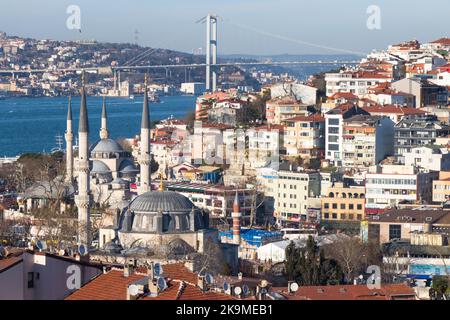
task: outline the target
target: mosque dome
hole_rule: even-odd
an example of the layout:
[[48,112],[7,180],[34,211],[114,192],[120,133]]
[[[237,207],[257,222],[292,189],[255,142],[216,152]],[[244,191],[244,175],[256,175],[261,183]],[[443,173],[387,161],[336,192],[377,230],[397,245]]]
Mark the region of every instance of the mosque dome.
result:
[[107,165],[104,162],[96,160],[93,160],[92,163],[90,170],[91,173],[98,174],[103,174],[110,173],[111,171]]
[[190,212],[194,208],[194,204],[186,197],[179,193],[170,191],[152,191],[143,194],[139,196],[131,203],[130,210],[136,212],[148,212],[157,213],[161,211],[164,212]]
[[199,209],[186,197],[176,192],[168,191],[150,191],[135,198],[131,203],[128,210],[125,212],[122,224],[121,231],[135,233],[178,233],[191,232],[203,229],[207,229],[209,225],[209,218],[207,213]]
[[119,169],[118,171],[122,173],[135,173],[140,171],[135,167],[133,162],[130,160],[125,160],[123,161],[122,161],[119,167]]
[[122,152],[124,151],[121,145],[114,140],[112,139],[106,138],[108,139],[102,139],[96,142],[91,148],[91,152],[98,153],[108,152],[107,153],[111,152],[115,153],[116,152]]

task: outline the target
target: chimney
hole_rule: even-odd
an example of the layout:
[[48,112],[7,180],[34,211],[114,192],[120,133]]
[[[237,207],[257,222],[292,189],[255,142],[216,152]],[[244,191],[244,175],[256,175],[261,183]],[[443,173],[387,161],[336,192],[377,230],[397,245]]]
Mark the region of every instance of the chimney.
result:
[[206,291],[206,285],[205,276],[201,275],[199,275],[198,278],[197,284],[199,288],[203,291]]

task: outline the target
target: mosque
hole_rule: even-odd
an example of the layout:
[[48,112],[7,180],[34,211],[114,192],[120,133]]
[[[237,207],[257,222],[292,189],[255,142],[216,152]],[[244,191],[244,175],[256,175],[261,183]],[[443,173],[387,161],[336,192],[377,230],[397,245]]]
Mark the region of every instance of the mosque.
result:
[[[72,113],[70,102],[68,107],[67,128],[65,136],[67,146],[66,159],[67,181],[76,182],[78,192],[74,198],[78,210],[79,242],[89,248],[92,240],[91,223],[91,209],[93,204],[107,203],[114,213],[114,217],[109,225],[99,228],[99,249],[104,250],[131,250],[135,247],[153,249],[175,242],[182,242],[188,251],[203,252],[205,245],[208,241],[218,242],[217,230],[209,228],[209,214],[198,208],[186,197],[176,192],[166,191],[161,180],[158,190],[151,190],[150,171],[150,126],[147,89],[145,90],[141,123],[141,143],[136,166],[130,153],[124,150],[120,144],[108,137],[106,104],[103,100],[100,135],[100,139],[89,148],[89,124],[85,88],[83,83],[81,94],[80,116],[78,130],[78,155],[74,162],[73,150]],[[137,195],[130,192],[130,184],[136,180],[138,190]],[[148,83],[146,78],[146,89]]]

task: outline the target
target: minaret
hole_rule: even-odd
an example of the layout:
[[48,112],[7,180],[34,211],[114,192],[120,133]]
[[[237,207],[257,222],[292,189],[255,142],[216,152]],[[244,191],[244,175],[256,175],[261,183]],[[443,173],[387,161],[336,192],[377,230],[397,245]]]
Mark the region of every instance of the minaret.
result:
[[233,236],[233,243],[239,245],[241,241],[240,230],[240,221],[241,215],[240,211],[238,193],[236,189],[236,193],[233,205],[232,222],[233,222],[232,226]]
[[146,192],[151,191],[150,170],[151,157],[150,152],[150,124],[148,102],[148,94],[147,90],[148,84],[148,77],[146,73],[145,78],[145,82],[144,99],[143,106],[141,123],[140,146],[140,152],[138,161],[140,165],[140,185],[138,191],[139,194],[142,194]]
[[85,245],[88,249],[90,246],[90,188],[89,165],[89,152],[88,143],[89,127],[86,101],[84,73],[83,72],[82,77],[81,104],[80,107],[80,114],[78,132],[79,139],[78,158],[78,193],[75,198],[75,200],[78,210],[78,226],[79,224],[78,239],[79,243]]
[[66,147],[66,182],[71,183],[73,182],[73,132],[72,119],[72,115],[71,96],[69,96],[68,108],[67,119],[67,126],[65,135]]
[[102,112],[101,119],[101,126],[99,134],[100,135],[100,139],[107,139],[109,136],[107,125],[107,121],[106,104],[106,99],[104,96],[103,98]]

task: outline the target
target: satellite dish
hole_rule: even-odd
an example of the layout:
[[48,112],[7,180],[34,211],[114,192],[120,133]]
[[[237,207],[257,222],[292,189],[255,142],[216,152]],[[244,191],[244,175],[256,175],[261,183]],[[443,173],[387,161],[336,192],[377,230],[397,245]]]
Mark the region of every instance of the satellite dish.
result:
[[265,288],[266,287],[268,286],[268,281],[266,280],[262,280],[261,283],[261,287]]
[[208,273],[208,274],[205,275],[205,280],[208,285],[210,285],[214,283],[214,279],[212,275]]
[[226,282],[225,283],[224,281],[223,286],[224,291],[228,291],[230,289],[230,285]]
[[242,292],[242,291],[241,287],[238,286],[234,288],[234,292],[236,295],[240,295]]
[[294,282],[290,284],[290,289],[292,292],[296,292],[299,288],[299,285],[295,282]]
[[81,256],[85,256],[87,253],[87,249],[85,245],[81,244],[78,247],[78,252],[80,255]]
[[248,295],[250,291],[248,286],[244,284],[242,288],[243,293],[244,295]]
[[36,244],[37,248],[41,251],[45,250],[47,248],[47,244],[44,242],[46,241],[38,240]]
[[133,296],[137,296],[139,292],[139,291],[138,287],[135,285],[130,285],[128,289],[129,294]]
[[155,276],[161,276],[163,272],[163,269],[160,263],[155,263],[153,266],[153,271]]
[[157,281],[157,288],[161,291],[166,289],[167,288],[167,284],[164,278],[163,277],[159,277]]

